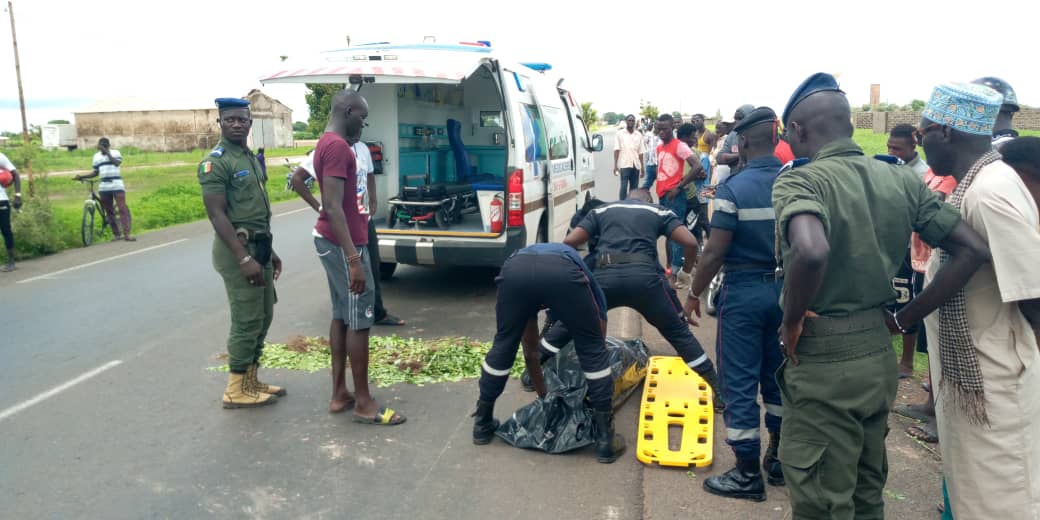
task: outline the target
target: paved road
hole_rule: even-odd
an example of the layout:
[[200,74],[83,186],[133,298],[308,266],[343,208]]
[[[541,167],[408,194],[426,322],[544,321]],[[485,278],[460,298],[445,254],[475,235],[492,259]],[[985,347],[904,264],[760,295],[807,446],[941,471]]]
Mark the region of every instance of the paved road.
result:
[[[0,501],[4,517],[106,518],[227,516],[388,518],[481,517],[495,510],[516,518],[551,518],[568,510],[576,517],[638,518],[641,513],[638,486],[621,491],[624,479],[638,478],[639,466],[631,456],[604,473],[588,453],[557,457],[521,453],[500,443],[479,452],[469,441],[470,411],[475,394],[474,382],[416,387],[403,385],[379,390],[377,397],[410,416],[408,425],[390,430],[352,424],[347,417],[326,414],[328,375],[281,371],[268,377],[288,386],[289,396],[272,407],[251,411],[223,411],[218,401],[226,375],[206,370],[223,350],[228,321],[225,294],[209,260],[213,232],[206,221],[141,235],[138,243],[107,243],[22,263],[18,271],[0,277],[0,313],[5,324],[0,352]],[[494,334],[492,271],[401,267],[384,291],[390,310],[408,320],[408,328],[377,329],[376,333],[436,337],[456,334],[488,339]],[[294,334],[326,335],[328,324],[327,286],[309,235],[314,218],[309,209],[296,202],[276,205],[273,229],[285,265],[270,339],[277,341]],[[547,477],[575,484],[573,492],[537,497],[520,490]],[[601,194],[617,193],[607,151],[599,158]],[[531,397],[512,390],[503,398],[500,417]],[[477,495],[473,490],[499,479],[494,493]],[[603,501],[604,485],[615,490]],[[553,482],[543,481],[544,490],[555,490]]]

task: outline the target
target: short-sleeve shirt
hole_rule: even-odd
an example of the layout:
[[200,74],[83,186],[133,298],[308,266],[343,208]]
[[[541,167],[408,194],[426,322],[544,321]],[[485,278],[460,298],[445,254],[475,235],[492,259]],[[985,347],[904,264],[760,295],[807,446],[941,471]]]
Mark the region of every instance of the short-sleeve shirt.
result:
[[657,147],[658,165],[658,172],[656,180],[656,189],[659,197],[679,185],[683,177],[684,167],[687,158],[693,155],[693,152],[687,144],[673,137],[667,144],[662,144]]
[[[367,216],[370,212],[370,202],[368,190],[368,181],[367,176],[373,172],[373,162],[371,157],[371,153],[366,143],[359,141],[352,146],[355,156],[357,167],[357,179],[358,209],[360,214]],[[299,167],[305,170],[311,177],[316,179],[313,163],[313,154],[306,157]]]
[[120,167],[122,159],[120,151],[112,149],[109,157],[99,151],[94,154],[92,162],[92,168],[99,173],[99,182],[98,191],[105,192],[125,190],[125,186],[121,178],[121,172]]
[[604,294],[591,272],[582,259],[578,254],[576,250],[565,244],[559,243],[538,243],[524,248],[516,252],[511,256],[524,255],[548,255],[559,256],[568,259],[578,267],[583,273],[587,279],[598,309],[600,317],[603,321],[607,321],[607,306]]
[[607,204],[594,209],[577,225],[589,233],[592,238],[597,240],[596,255],[607,253],[636,253],[646,255],[658,263],[657,248],[658,238],[662,236],[668,237],[681,223],[674,213],[668,209],[655,204],[630,199]]
[[934,245],[945,239],[960,221],[960,215],[953,207],[943,203],[908,167],[893,165],[864,156],[862,149],[852,139],[840,139],[826,145],[806,164],[781,173],[773,186],[773,201],[784,264],[791,262],[788,223],[798,214],[813,214],[822,222],[830,247],[829,260],[822,284],[809,309],[823,316],[839,316],[858,311],[890,305],[896,301],[897,295],[891,284],[906,256],[911,233],[916,230],[925,242]]
[[634,130],[630,132],[625,128],[620,130],[616,133],[614,150],[620,152],[618,158],[617,168],[640,168],[642,165],[639,158],[639,154],[644,154],[644,149],[643,134],[638,130]]
[[256,232],[268,232],[270,228],[271,209],[266,189],[267,179],[255,155],[249,150],[222,138],[219,145],[199,164],[198,177],[203,194],[220,194],[225,196],[228,215],[233,227]]
[[[0,167],[13,173],[16,169],[14,165],[4,154],[0,153]],[[7,194],[4,188],[0,185],[0,201],[8,201],[9,199]]]
[[716,189],[711,227],[734,232],[731,245],[724,259],[724,265],[741,270],[771,272],[775,267],[775,212],[771,202],[773,185],[782,164],[774,155],[752,159],[741,172]]
[[[313,154],[313,166],[319,185],[323,190],[327,178],[339,178],[345,181],[342,206],[349,232],[354,246],[363,246],[368,244],[368,234],[367,219],[361,215],[358,209],[357,190],[358,181],[356,157],[351,146],[340,136],[332,132],[326,132],[321,137]],[[327,210],[321,209],[315,228],[315,232],[336,245],[342,246],[334,235]]]

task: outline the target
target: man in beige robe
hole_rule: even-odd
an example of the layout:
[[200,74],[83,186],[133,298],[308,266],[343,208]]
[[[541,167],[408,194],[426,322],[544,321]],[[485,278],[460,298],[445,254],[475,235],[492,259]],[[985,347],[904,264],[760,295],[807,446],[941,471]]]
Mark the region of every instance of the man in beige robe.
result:
[[[955,519],[1040,519],[1040,350],[1037,343],[1038,318],[1036,310],[1040,299],[1040,213],[1026,186],[1013,169],[990,153],[985,142],[957,127],[960,121],[943,126],[941,115],[926,109],[920,132],[930,163],[937,174],[955,175],[966,186],[960,198],[955,191],[952,201],[961,210],[963,219],[987,241],[993,261],[979,269],[963,289],[966,320],[982,378],[984,401],[984,423],[970,418],[951,383],[939,379],[935,394],[940,446],[952,513]],[[940,345],[940,329],[953,326],[934,313],[926,319],[932,374],[943,374],[944,362]],[[928,267],[926,283],[934,276],[940,265],[939,255],[933,255]]]

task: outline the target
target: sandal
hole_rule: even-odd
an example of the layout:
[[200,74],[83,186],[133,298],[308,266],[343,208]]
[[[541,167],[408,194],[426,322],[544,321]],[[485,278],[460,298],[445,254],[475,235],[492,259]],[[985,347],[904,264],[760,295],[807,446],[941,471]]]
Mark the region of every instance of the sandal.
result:
[[406,422],[406,418],[398,414],[391,408],[383,406],[379,408],[374,417],[369,418],[353,414],[352,420],[359,423],[383,426],[392,426],[401,424]]
[[907,428],[906,433],[912,438],[931,444],[939,443],[938,433],[930,430],[931,424],[926,424],[924,425],[913,425]]
[[933,420],[933,416],[926,413],[920,410],[921,407],[926,406],[921,404],[911,405],[904,404],[894,407],[892,411],[897,414],[917,421],[926,423]]
[[375,322],[376,325],[389,326],[401,326],[405,325],[405,321],[400,318],[388,313],[384,317],[380,319]]

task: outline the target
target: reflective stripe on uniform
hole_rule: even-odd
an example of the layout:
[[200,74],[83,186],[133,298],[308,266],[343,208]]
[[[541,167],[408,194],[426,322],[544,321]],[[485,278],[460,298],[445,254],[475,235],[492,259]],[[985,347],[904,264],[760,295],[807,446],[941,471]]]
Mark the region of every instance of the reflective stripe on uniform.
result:
[[737,211],[738,220],[743,221],[758,221],[775,220],[775,212],[773,208],[753,208],[751,209],[741,209]]
[[611,376],[611,370],[609,367],[602,370],[594,372],[583,372],[587,380],[595,380],[605,378]]
[[714,207],[714,211],[720,211],[724,213],[736,214],[738,211],[736,206],[734,202],[728,200],[715,198],[713,202]]
[[482,367],[484,371],[490,375],[495,376],[504,377],[510,375],[510,370],[509,368],[502,370],[495,369],[489,366],[485,359],[482,363]]
[[695,368],[703,363],[708,359],[706,354],[702,354],[701,356],[687,363],[690,368]]
[[541,344],[543,348],[550,352],[554,354],[559,353],[560,349],[552,345],[543,337],[541,340]]
[[597,214],[601,214],[609,209],[614,208],[639,209],[652,212],[661,216],[665,216],[672,211],[667,209],[662,209],[656,206],[650,205],[629,204],[615,203],[614,204],[610,204],[594,209],[593,212]]
[[742,429],[726,428],[727,440],[731,441],[754,440],[758,440],[760,437],[759,429]]
[[778,417],[782,417],[783,408],[782,405],[776,404],[765,403],[766,412],[774,416]]

